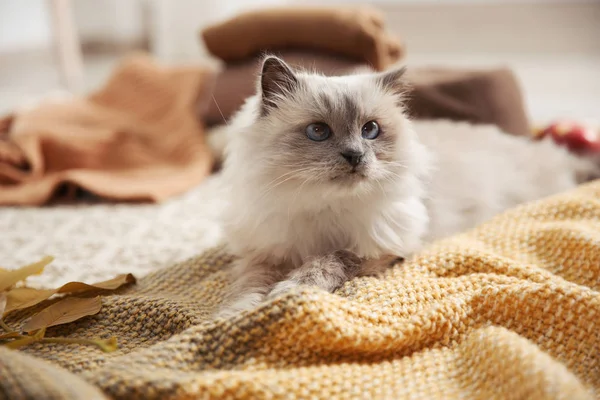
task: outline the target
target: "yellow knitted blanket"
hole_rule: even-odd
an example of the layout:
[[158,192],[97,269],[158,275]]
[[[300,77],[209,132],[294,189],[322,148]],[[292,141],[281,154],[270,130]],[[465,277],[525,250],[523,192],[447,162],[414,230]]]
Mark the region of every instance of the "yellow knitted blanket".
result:
[[[0,398],[102,398],[103,394],[116,399],[263,398],[452,399],[593,399],[600,393],[600,181],[567,193],[514,209],[472,231],[435,244],[411,262],[393,268],[382,277],[354,279],[332,295],[310,287],[274,300],[258,309],[229,320],[207,320],[228,291],[225,279],[231,258],[218,249],[141,279],[136,286],[104,299],[102,313],[71,324],[49,329],[47,334],[77,337],[119,336],[121,347],[116,353],[103,353],[92,347],[39,344],[19,352],[0,349]],[[25,313],[14,318],[27,318]]]

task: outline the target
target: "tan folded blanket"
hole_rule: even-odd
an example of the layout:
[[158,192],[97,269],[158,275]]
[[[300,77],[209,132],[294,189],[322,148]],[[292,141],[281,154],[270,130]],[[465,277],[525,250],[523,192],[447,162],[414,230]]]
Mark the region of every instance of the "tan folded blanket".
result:
[[[207,320],[229,290],[224,280],[231,258],[217,250],[143,278],[124,293],[103,298],[101,313],[48,331],[46,336],[97,337],[118,336],[122,348],[115,353],[103,353],[92,347],[45,344],[22,350],[70,371],[117,399],[318,398],[395,399],[547,399],[586,400],[600,393],[600,224],[600,181],[551,198],[514,209],[472,231],[440,242],[423,252],[413,261],[393,268],[381,278],[354,278],[333,295],[310,287],[273,300],[254,311],[229,320]],[[0,350],[0,395],[10,399],[33,398],[43,389],[61,384],[54,374],[39,369],[40,361]],[[10,315],[6,322],[17,327],[31,312]],[[36,372],[36,376],[22,373],[28,369]],[[81,398],[90,398],[88,388]]]
[[197,119],[198,98],[210,98],[215,74],[208,69],[195,67],[160,67],[144,55],[136,55],[122,62],[104,88],[86,98],[43,104],[4,119],[0,126],[0,205],[15,204],[40,205],[62,195],[72,196],[76,188],[82,188],[97,195],[111,199],[145,201],[160,201],[183,192],[198,183],[210,173],[213,161],[210,151],[204,141],[202,126]]
[[394,63],[402,56],[403,49],[398,39],[384,30],[384,18],[381,12],[375,8],[366,6],[354,7],[303,7],[274,8],[250,11],[204,29],[201,34],[208,51],[215,56],[227,62],[240,61],[265,51],[309,49],[347,57],[367,63],[377,70],[382,70]]

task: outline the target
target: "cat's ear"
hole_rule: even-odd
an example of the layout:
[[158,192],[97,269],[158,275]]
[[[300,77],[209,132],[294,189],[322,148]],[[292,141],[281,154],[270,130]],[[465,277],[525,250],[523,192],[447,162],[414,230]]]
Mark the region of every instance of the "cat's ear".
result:
[[409,89],[409,87],[404,76],[407,67],[403,66],[379,73],[375,75],[377,82],[383,89],[397,95],[401,98]]
[[260,85],[262,101],[262,111],[263,115],[268,114],[269,110],[277,107],[278,102],[287,95],[292,92],[298,83],[298,80],[294,73],[291,69],[284,61],[277,57],[273,56],[268,56],[263,60],[260,79]]

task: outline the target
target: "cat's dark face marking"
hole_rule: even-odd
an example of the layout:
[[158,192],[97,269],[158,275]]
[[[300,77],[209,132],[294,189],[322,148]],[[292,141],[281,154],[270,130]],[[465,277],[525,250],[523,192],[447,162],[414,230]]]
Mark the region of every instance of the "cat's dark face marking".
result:
[[[263,68],[261,88],[269,88],[270,92],[262,94],[263,113],[260,117],[269,131],[277,132],[267,142],[270,161],[282,173],[295,171],[299,178],[311,183],[334,182],[345,187],[366,184],[381,183],[392,175],[401,173],[398,148],[403,142],[402,133],[406,123],[401,104],[402,84],[398,82],[404,70],[396,70],[389,73],[329,78],[313,75],[296,74],[288,66],[276,66],[281,60],[274,58],[264,62],[268,69]],[[307,134],[307,127],[315,123],[328,125],[331,134],[324,140],[312,140]],[[378,136],[372,139],[363,137],[362,128],[372,120],[378,127]]]

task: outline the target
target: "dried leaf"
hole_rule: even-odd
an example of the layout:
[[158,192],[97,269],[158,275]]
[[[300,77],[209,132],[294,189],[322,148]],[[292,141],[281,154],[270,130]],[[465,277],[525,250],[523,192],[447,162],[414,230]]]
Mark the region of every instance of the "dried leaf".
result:
[[7,297],[6,293],[0,293],[0,320],[6,308],[7,304]]
[[11,332],[10,332],[0,335],[0,340],[4,340],[17,338],[21,337],[21,334],[19,332],[13,331]]
[[[41,289],[27,288],[15,288],[11,290],[6,294],[7,302],[4,314],[7,314],[12,311],[33,306],[49,298],[56,293],[56,290],[50,289]],[[1,312],[0,316],[3,315]]]
[[0,328],[6,332],[12,332],[12,329],[3,321],[2,320],[2,313],[4,310],[6,306],[7,302],[7,298],[5,293],[0,292]]
[[38,342],[44,338],[45,332],[45,328],[41,328],[43,329],[38,330],[34,335],[22,337],[19,339],[8,342],[4,346],[11,349],[16,349],[33,343]]
[[41,339],[40,342],[47,343],[72,344],[87,345],[91,345],[99,347],[102,351],[107,352],[113,352],[117,350],[118,346],[117,340],[114,336],[106,340],[100,339],[69,338],[65,337],[51,337]]
[[38,331],[32,336],[26,336],[16,335],[16,337],[20,339],[7,342],[4,346],[15,349],[29,345],[33,343],[51,343],[66,344],[89,345],[95,346],[106,352],[115,352],[118,348],[118,343],[116,338],[112,337],[106,340],[102,339],[66,338],[68,337],[44,337],[45,330],[43,329]]
[[79,293],[91,291],[102,290],[113,290],[117,289],[122,286],[129,283],[135,283],[136,281],[135,277],[131,274],[124,274],[116,277],[112,279],[92,284],[88,284],[80,282],[72,282],[68,283],[57,289],[57,293]]
[[97,314],[101,308],[101,301],[99,297],[89,298],[67,297],[43,310],[34,316],[27,322],[23,328],[24,331],[29,332],[39,329],[72,322],[86,316]]
[[7,293],[7,303],[4,315],[12,311],[27,308],[35,305],[49,298],[55,294],[64,294],[68,293],[81,294],[91,292],[91,293],[103,290],[115,290],[124,285],[137,282],[135,278],[132,274],[123,274],[109,280],[92,284],[88,284],[80,282],[70,282],[56,289],[14,288]]
[[117,350],[118,348],[118,343],[116,338],[115,337],[111,337],[110,339],[104,340],[98,339],[92,340],[93,343],[99,347],[102,351],[107,352],[113,352]]
[[13,330],[3,321],[2,320],[2,313],[4,310],[6,306],[6,293],[0,293],[0,328],[4,331],[8,333],[12,333]]
[[18,282],[24,280],[29,276],[42,273],[44,269],[53,259],[53,257],[47,256],[41,260],[37,262],[23,267],[15,270],[10,270],[0,269],[0,292],[4,291],[11,287]]

